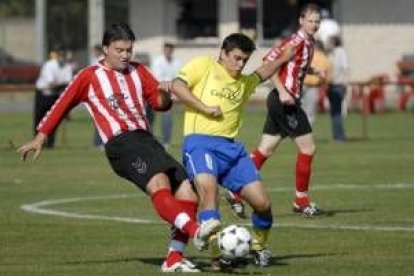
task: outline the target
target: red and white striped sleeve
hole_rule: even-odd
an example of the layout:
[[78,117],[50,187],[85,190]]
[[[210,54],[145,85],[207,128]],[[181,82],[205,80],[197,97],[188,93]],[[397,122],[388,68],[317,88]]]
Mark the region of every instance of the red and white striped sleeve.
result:
[[90,67],[83,70],[75,76],[62,93],[58,99],[52,107],[46,114],[41,121],[37,127],[37,131],[47,135],[51,134],[65,117],[71,109],[77,105],[83,100],[87,97],[87,90],[90,83],[90,77],[91,71]]
[[144,97],[149,104],[154,110],[161,111],[167,110],[171,108],[171,105],[166,107],[161,107],[158,99],[159,97],[159,91],[158,89],[159,83],[156,79],[149,71],[146,67],[142,65],[138,65],[137,69],[140,79],[142,83],[142,88]]

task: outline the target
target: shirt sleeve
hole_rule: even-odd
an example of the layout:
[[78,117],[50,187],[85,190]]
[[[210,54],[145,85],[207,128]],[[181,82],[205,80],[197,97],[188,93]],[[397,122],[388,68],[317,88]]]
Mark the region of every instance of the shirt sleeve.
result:
[[140,79],[142,83],[143,93],[144,98],[146,102],[150,105],[152,109],[157,110],[167,110],[172,106],[170,106],[166,108],[160,108],[158,99],[159,93],[158,89],[159,83],[146,67],[143,65],[138,65],[138,68],[137,68]]
[[341,51],[339,51],[339,58],[341,66],[343,70],[347,70],[349,65],[348,66],[348,61],[347,56],[344,49],[341,49]]
[[244,81],[246,85],[246,96],[249,97],[256,91],[256,87],[262,82],[262,80],[259,75],[255,72],[249,75],[245,76],[244,77]]
[[39,77],[36,84],[36,88],[41,90],[50,88],[50,84],[54,81],[55,77],[54,76],[54,71],[56,71],[55,67],[54,69],[54,64],[52,61],[48,61],[42,66],[41,71]]
[[177,78],[185,82],[190,89],[194,87],[195,84],[197,84],[205,73],[212,61],[209,57],[197,57],[199,58],[192,59],[179,70]]
[[286,39],[279,44],[275,46],[271,49],[269,51],[264,57],[263,60],[266,61],[273,61],[279,57],[287,45],[292,44],[290,39]]
[[90,82],[91,77],[89,72],[86,68],[76,76],[72,80],[49,111],[45,115],[37,127],[38,131],[47,135],[50,135],[57,127],[60,123],[66,116],[71,109],[82,101],[87,92]]

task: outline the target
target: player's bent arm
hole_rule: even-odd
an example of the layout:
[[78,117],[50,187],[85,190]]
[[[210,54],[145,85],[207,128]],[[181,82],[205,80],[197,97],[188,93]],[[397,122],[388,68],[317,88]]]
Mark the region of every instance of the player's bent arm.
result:
[[222,116],[222,112],[219,106],[208,106],[206,105],[192,94],[186,83],[182,80],[178,78],[173,81],[172,88],[172,93],[180,100],[185,104],[199,111],[204,114],[209,116],[218,117]]
[[287,62],[293,57],[294,53],[294,51],[292,47],[287,47],[280,56],[276,58],[277,59],[271,61],[269,60],[267,61],[260,67],[255,71],[260,77],[263,81],[266,80],[276,73],[283,64]]

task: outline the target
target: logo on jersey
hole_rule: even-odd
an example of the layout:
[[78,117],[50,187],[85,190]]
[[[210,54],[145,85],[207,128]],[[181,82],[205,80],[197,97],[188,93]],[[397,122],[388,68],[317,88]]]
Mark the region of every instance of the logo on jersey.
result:
[[242,102],[242,98],[240,86],[237,90],[233,90],[230,88],[225,87],[227,88],[218,89],[214,89],[210,91],[210,93],[212,96],[227,100],[234,105],[236,105]]
[[146,162],[145,162],[139,157],[138,156],[134,162],[132,162],[132,166],[136,169],[137,172],[141,174],[145,174],[147,170],[147,166]]
[[120,102],[125,100],[129,97],[127,95],[121,94],[114,94],[107,97],[107,100],[109,104],[113,109],[117,109],[120,108]]

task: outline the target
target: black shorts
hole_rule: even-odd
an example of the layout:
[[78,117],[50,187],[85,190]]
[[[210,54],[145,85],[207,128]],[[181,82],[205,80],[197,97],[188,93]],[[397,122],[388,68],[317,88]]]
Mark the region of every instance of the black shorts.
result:
[[276,135],[281,135],[283,139],[287,136],[293,139],[307,134],[312,133],[312,128],[306,115],[300,104],[299,100],[293,105],[283,105],[280,101],[278,91],[274,89],[268,94],[267,101],[267,115],[263,130],[263,134]]
[[118,175],[131,181],[142,190],[146,193],[146,187],[151,178],[155,175],[161,172],[166,173],[170,181],[172,191],[175,192],[183,181],[188,178],[183,166],[167,153],[164,148],[154,137],[151,133],[143,130],[136,130],[130,132],[124,133],[114,137],[107,142],[105,146],[106,155],[112,168]]

